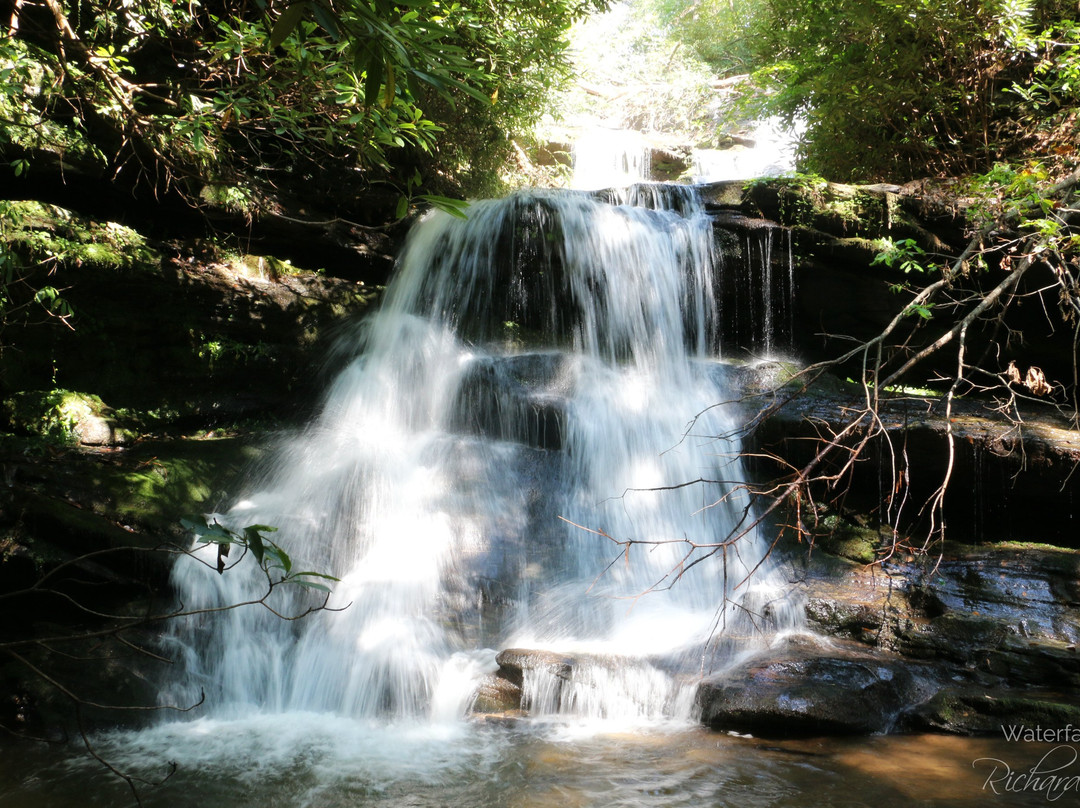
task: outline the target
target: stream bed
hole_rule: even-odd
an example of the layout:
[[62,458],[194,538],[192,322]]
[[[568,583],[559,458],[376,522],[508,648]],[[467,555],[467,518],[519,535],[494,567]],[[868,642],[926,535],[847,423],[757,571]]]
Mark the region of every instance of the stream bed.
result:
[[[324,715],[301,713],[167,724],[136,733],[124,732],[96,739],[96,750],[119,768],[150,781],[162,779],[176,763],[175,772],[159,785],[136,784],[145,808],[319,808],[356,807],[540,808],[680,806],[739,806],[743,808],[901,806],[1071,805],[1080,793],[1080,767],[1075,746],[941,735],[908,735],[775,741],[729,735],[686,726],[619,729],[572,722],[523,721],[508,725],[486,722],[376,724]],[[136,804],[127,784],[77,748],[40,747],[0,756],[0,805],[22,808],[80,808]]]

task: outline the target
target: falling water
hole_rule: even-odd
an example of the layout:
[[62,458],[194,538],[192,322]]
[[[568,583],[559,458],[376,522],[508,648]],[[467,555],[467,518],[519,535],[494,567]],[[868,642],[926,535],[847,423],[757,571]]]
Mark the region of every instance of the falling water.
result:
[[615,187],[622,187],[649,179],[652,165],[651,149],[642,133],[630,130],[596,127],[583,133],[575,140],[573,148],[573,174],[571,184],[573,188],[591,190]]
[[[334,382],[318,419],[281,450],[266,474],[220,519],[237,530],[252,523],[277,526],[274,538],[303,567],[339,576],[327,610],[290,623],[257,606],[217,613],[172,639],[189,673],[166,697],[173,702],[193,702],[203,693],[215,716],[296,711],[359,718],[461,719],[480,679],[493,670],[498,648],[546,649],[580,657],[569,677],[526,676],[524,701],[534,714],[569,713],[593,717],[651,720],[692,714],[692,675],[722,665],[739,638],[752,634],[775,595],[763,568],[745,581],[766,552],[749,519],[732,415],[718,403],[731,399],[717,355],[719,330],[713,228],[689,188],[641,186],[616,194],[534,192],[473,204],[465,221],[434,211],[413,229],[382,307],[351,348],[356,357]],[[257,599],[265,586],[250,563],[221,575],[199,563],[178,563],[173,581],[188,607],[204,608]],[[279,614],[298,613],[318,599],[286,587],[274,591],[271,604]]]
[[795,331],[795,312],[793,304],[796,281],[794,249],[790,230],[770,222],[735,216],[719,216],[715,226],[726,247],[717,258],[717,273],[720,291],[719,308],[723,336],[722,341],[733,358],[784,356],[790,352]]

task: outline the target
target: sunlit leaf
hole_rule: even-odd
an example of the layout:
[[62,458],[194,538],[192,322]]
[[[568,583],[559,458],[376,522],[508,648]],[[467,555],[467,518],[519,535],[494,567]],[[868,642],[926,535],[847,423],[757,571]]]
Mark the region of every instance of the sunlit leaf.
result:
[[436,195],[418,195],[417,198],[427,202],[433,206],[453,216],[464,219],[468,218],[466,211],[469,206],[467,201]]
[[324,584],[317,582],[293,577],[287,582],[309,589],[316,590],[328,593],[332,592],[331,588]]
[[340,579],[334,576],[327,574],[314,571],[304,571],[302,572],[298,572],[293,574],[294,577],[315,577],[336,582],[340,581]]

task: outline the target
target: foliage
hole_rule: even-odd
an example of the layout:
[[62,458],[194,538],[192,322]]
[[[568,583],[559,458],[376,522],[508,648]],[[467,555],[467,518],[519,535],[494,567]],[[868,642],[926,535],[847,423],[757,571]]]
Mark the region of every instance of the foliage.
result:
[[761,0],[755,20],[756,84],[765,94],[757,97],[763,109],[805,128],[801,143],[802,165],[838,179],[906,178],[985,171],[996,161],[1013,158],[1033,146],[1075,157],[1075,117],[1069,109],[1076,101],[1078,62],[1076,6],[1059,0],[962,0],[958,2],[874,0],[829,0],[798,6],[782,0]]
[[[485,0],[468,0],[457,5],[459,35],[487,73],[480,96],[455,90],[441,95],[428,88],[422,94],[422,105],[446,129],[432,153],[419,154],[416,161],[425,177],[440,179],[431,186],[439,194],[448,194],[457,186],[473,194],[490,195],[516,183],[514,175],[521,172],[519,145],[532,142],[537,124],[551,109],[556,92],[567,86],[573,76],[568,50],[568,34],[575,23],[585,20],[589,13],[606,9],[610,0],[521,0],[512,4],[492,3]],[[437,199],[422,199],[456,215],[454,210]]]
[[755,26],[761,0],[649,0],[648,4],[653,10],[661,24],[669,29],[671,39],[692,50],[698,59],[707,64],[720,76],[730,76],[749,72],[755,65],[756,55],[753,39],[757,34]]
[[[971,238],[961,253],[947,257],[930,253],[912,239],[887,240],[876,261],[904,276],[893,288],[902,298],[890,322],[879,333],[838,355],[805,368],[796,376],[804,385],[787,385],[765,409],[771,412],[784,407],[830,371],[848,369],[859,388],[857,399],[837,413],[821,432],[808,463],[798,469],[786,464],[784,477],[754,491],[765,501],[765,514],[787,503],[795,510],[795,532],[809,539],[829,508],[841,507],[860,460],[873,456],[884,483],[878,513],[892,534],[879,551],[884,558],[899,550],[921,553],[938,547],[946,532],[945,503],[960,471],[958,419],[962,398],[966,412],[985,410],[989,417],[1008,425],[1009,434],[1022,448],[1033,406],[1050,413],[1047,423],[1057,422],[1075,431],[1080,423],[1080,383],[1076,363],[1080,339],[1080,243],[1077,198],[1080,169],[1056,183],[1046,167],[1035,161],[1018,166],[1003,164],[969,180]],[[940,396],[935,407],[947,446],[941,472],[908,452],[888,401],[925,385],[935,388]]]
[[574,62],[579,75],[579,82],[558,100],[558,113],[561,119],[572,126],[601,125],[608,128],[629,129],[651,134],[671,135],[684,142],[710,144],[716,134],[714,81],[717,73],[694,50],[683,46],[678,27],[673,25],[675,3],[664,3],[657,0],[630,0],[615,6],[609,13],[586,19],[573,33]]
[[46,391],[23,391],[16,393],[0,405],[0,411],[11,428],[43,438],[47,441],[62,445],[78,443],[80,431],[90,419],[101,419],[107,414],[107,408],[98,396],[62,389],[53,389]]
[[202,517],[198,519],[182,519],[181,524],[191,532],[198,544],[213,544],[216,548],[216,567],[219,574],[226,572],[228,558],[233,547],[237,547],[250,554],[273,586],[289,584],[330,594],[331,590],[323,581],[339,581],[334,576],[314,571],[294,571],[291,557],[282,547],[265,537],[264,533],[277,532],[275,527],[263,525],[250,525],[238,532],[220,524],[215,518]]
[[[32,175],[43,151],[78,160],[83,169],[160,191],[173,189],[196,203],[207,186],[230,188],[228,203],[251,210],[284,174],[313,179],[330,165],[357,170],[360,181],[394,181],[399,166],[419,163],[448,188],[508,151],[508,134],[535,120],[548,87],[565,76],[563,33],[575,19],[606,4],[606,0],[532,0],[514,4],[437,0],[253,0],[249,3],[135,3],[130,0],[84,0],[71,6],[45,0],[39,4],[16,4],[0,44],[0,132],[14,170]],[[483,166],[467,165],[467,157],[477,145],[492,153]],[[454,133],[453,126],[480,116],[473,131]]]
[[15,328],[47,322],[75,329],[77,313],[66,288],[60,286],[56,271],[62,265],[70,268],[99,267],[119,270],[156,269],[162,257],[139,232],[115,222],[94,221],[57,206],[26,200],[11,201],[0,199],[0,354],[16,342]]
[[35,244],[28,243],[27,231],[28,217],[25,205],[0,200],[0,352],[4,349],[3,331],[9,326],[31,322],[38,318],[54,319],[69,326],[74,311],[59,289],[42,279],[42,267],[58,256],[50,250],[35,250]]

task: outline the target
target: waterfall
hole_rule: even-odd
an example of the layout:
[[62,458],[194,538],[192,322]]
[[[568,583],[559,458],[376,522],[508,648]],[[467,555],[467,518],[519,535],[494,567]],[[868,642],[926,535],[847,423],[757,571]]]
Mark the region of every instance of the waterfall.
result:
[[[606,194],[534,191],[470,205],[466,221],[433,210],[413,229],[380,310],[343,349],[354,357],[333,383],[315,422],[284,445],[248,492],[218,519],[237,530],[252,524],[272,525],[297,566],[338,576],[328,609],[292,623],[256,605],[207,615],[169,638],[188,671],[165,697],[173,703],[196,701],[202,692],[214,715],[303,711],[361,718],[457,719],[466,712],[478,678],[491,671],[499,648],[551,649],[584,660],[562,684],[529,679],[524,698],[535,713],[571,712],[603,717],[690,715],[685,678],[720,665],[764,624],[786,623],[766,564],[755,571],[768,546],[751,526],[734,415],[719,353],[718,257],[711,223],[690,188],[646,185]],[[187,608],[205,609],[257,599],[266,586],[252,563],[224,573],[183,558],[174,569],[174,584]],[[281,586],[269,602],[279,614],[294,614],[319,601],[314,594]],[[730,547],[719,544],[745,530]]]
[[585,132],[573,142],[573,173],[571,184],[572,188],[585,190],[625,186],[649,179],[652,165],[651,149],[643,134],[633,130],[596,127]]

